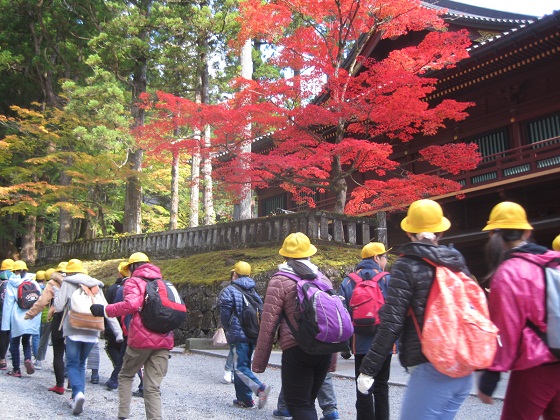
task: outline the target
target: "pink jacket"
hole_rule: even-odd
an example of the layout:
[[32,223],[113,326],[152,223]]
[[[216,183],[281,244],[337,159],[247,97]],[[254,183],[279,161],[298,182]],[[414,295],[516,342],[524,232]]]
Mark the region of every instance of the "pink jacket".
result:
[[139,311],[143,305],[147,279],[151,279],[162,278],[160,270],[157,266],[147,263],[135,270],[133,274],[124,284],[124,301],[108,305],[105,309],[108,316],[113,317],[123,316],[133,314],[128,332],[128,346],[135,348],[162,349],[162,348],[171,350],[174,346],[174,336],[172,332],[166,334],[156,333],[145,328],[142,322]]
[[542,331],[546,331],[545,314],[545,286],[543,270],[533,263],[514,256],[518,255],[542,265],[555,258],[560,258],[560,252],[548,251],[543,254],[521,253],[513,253],[511,258],[503,262],[496,272],[492,280],[489,298],[489,307],[491,319],[499,329],[501,344],[498,348],[494,363],[488,370],[504,372],[511,370],[521,370],[545,364],[558,361],[550,352],[545,344],[526,323],[528,319]]

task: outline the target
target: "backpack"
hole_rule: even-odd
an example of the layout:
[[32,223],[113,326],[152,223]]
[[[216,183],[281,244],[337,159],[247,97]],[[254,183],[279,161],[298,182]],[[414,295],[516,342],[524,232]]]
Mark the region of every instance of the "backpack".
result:
[[454,272],[446,267],[438,265],[432,261],[425,259],[423,260],[435,267],[435,277],[427,300],[422,331],[420,331],[419,324],[411,307],[410,311],[422,346],[422,352],[439,372],[454,378],[466,376],[475,370],[484,369],[490,366],[493,362],[497,348],[498,336],[498,329],[490,320],[486,296],[476,281],[462,272]]
[[25,280],[18,286],[17,299],[17,304],[19,308],[27,310],[31,308],[38,300],[41,294],[40,290],[37,287],[32,281]]
[[257,339],[258,337],[260,326],[260,322],[263,309],[263,302],[253,294],[248,292],[237,284],[231,284],[243,294],[243,309],[241,314],[237,314],[239,320],[242,328],[248,339]]
[[73,292],[70,298],[70,304],[68,312],[68,317],[70,326],[77,329],[93,331],[104,331],[104,317],[97,317],[93,315],[90,310],[91,305],[96,304],[105,304],[98,296],[99,292],[99,287],[97,286],[90,288],[82,284],[80,284],[78,288]]
[[354,334],[371,335],[375,333],[377,326],[380,322],[378,314],[385,301],[381,288],[378,283],[383,277],[390,273],[382,271],[378,273],[371,279],[364,279],[356,273],[351,273],[347,276],[356,283],[349,302],[350,312],[354,328]]
[[330,354],[346,350],[348,346],[347,340],[351,337],[354,331],[351,318],[340,297],[331,287],[319,278],[312,280],[303,280],[293,273],[279,272],[275,274],[290,278],[297,283],[297,303],[296,318],[299,327],[297,331],[286,316],[286,321],[299,346],[308,354]]
[[550,264],[555,262],[559,263],[559,259],[554,259],[542,266],[531,260],[521,257],[518,253],[513,258],[520,258],[530,262],[542,268],[544,272],[545,286],[545,305],[546,321],[547,327],[546,332],[541,331],[536,325],[527,319],[527,326],[531,328],[537,335],[541,339],[546,343],[550,351],[556,358],[560,359],[560,267],[551,267]]
[[161,279],[144,279],[146,282],[146,289],[144,297],[144,303],[141,309],[140,314],[144,327],[151,331],[162,334],[166,334],[178,328],[186,319],[187,308],[183,300],[176,289],[170,281]]

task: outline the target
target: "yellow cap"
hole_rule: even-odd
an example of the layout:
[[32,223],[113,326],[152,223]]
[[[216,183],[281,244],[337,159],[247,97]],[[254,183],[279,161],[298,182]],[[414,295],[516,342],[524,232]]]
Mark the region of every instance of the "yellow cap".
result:
[[407,216],[401,221],[401,229],[406,232],[413,233],[430,232],[434,233],[446,231],[450,228],[451,224],[449,220],[443,216],[443,212],[441,206],[435,201],[428,199],[422,199],[412,203],[408,209]]
[[531,230],[534,228],[528,223],[525,209],[520,205],[513,202],[501,202],[492,209],[487,225],[483,229],[483,231],[498,229]]
[[310,239],[302,232],[298,232],[288,235],[284,240],[282,248],[279,250],[279,254],[285,257],[292,258],[305,258],[313,255],[317,252],[317,248],[310,243]]
[[251,273],[251,265],[248,263],[244,261],[240,261],[236,263],[231,271],[236,273],[242,276],[249,276]]
[[38,280],[44,281],[46,279],[45,277],[45,273],[47,273],[43,270],[40,270],[36,272],[36,274],[35,279]]
[[552,246],[553,250],[558,251],[560,251],[560,235],[558,235],[554,240],[552,243]]
[[65,272],[68,262],[64,261],[59,263],[56,269],[56,271],[61,272]]
[[66,266],[65,271],[67,273],[80,273],[87,274],[87,271],[85,270],[81,261],[77,259],[71,259]]
[[5,270],[13,270],[14,260],[12,259],[6,259],[2,261],[1,265],[0,270],[4,271]]
[[134,263],[141,262],[148,262],[150,261],[146,254],[145,254],[141,252],[136,252],[129,256],[128,263],[127,261],[124,267],[128,267],[130,265]]
[[51,275],[57,271],[53,268],[49,268],[49,269],[45,271],[45,280],[47,280],[47,281],[51,279]]
[[130,275],[130,271],[128,268],[128,264],[126,261],[122,261],[118,266],[118,273],[124,277],[129,277]]
[[24,270],[28,270],[28,268],[25,262],[26,261],[20,260],[16,261],[15,260],[13,267],[13,271]]
[[362,248],[361,255],[362,259],[370,258],[375,256],[384,254],[393,248],[389,248],[387,251],[384,244],[379,242],[371,242],[367,244]]

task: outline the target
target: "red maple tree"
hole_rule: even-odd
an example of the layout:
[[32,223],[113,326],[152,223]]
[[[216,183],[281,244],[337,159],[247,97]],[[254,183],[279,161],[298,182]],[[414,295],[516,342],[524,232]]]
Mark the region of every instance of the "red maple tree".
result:
[[[315,206],[314,195],[317,191],[329,191],[336,196],[335,212],[357,214],[389,206],[403,206],[418,198],[458,191],[460,184],[442,178],[436,174],[413,175],[391,158],[394,145],[433,135],[448,121],[459,121],[467,116],[466,109],[473,104],[446,100],[433,104],[425,99],[435,88],[436,79],[429,77],[429,72],[452,66],[467,56],[468,39],[465,32],[448,32],[439,12],[423,7],[418,0],[278,0],[274,1],[246,0],[240,4],[241,31],[238,41],[241,46],[246,39],[258,39],[273,46],[272,63],[285,70],[286,77],[279,79],[239,80],[243,85],[228,103],[221,104],[207,115],[206,122],[214,126],[215,146],[230,153],[230,158],[221,163],[217,173],[233,186],[251,180],[254,187],[280,186],[311,207]],[[421,157],[435,167],[451,173],[475,168],[481,159],[474,145],[432,145],[422,150]],[[364,46],[374,45],[381,40],[403,38],[412,33],[408,38],[419,40],[375,59],[361,56]],[[266,137],[274,146],[258,153],[236,153],[238,144],[248,139],[241,128],[250,124],[254,140]],[[357,172],[376,174],[377,178],[353,185],[351,199],[347,201],[348,183]]]

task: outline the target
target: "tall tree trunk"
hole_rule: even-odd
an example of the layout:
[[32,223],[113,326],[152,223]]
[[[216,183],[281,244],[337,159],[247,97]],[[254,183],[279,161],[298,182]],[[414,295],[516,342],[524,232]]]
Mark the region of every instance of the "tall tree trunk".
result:
[[[249,154],[251,151],[251,126],[250,124],[245,127],[244,138],[240,146],[241,170],[247,173],[247,181],[242,186],[240,196],[239,209],[238,213],[234,210],[234,220],[246,220],[252,218],[252,200],[251,181],[249,175],[250,162],[249,161]],[[242,46],[241,57],[241,76],[246,79],[251,80],[253,73],[252,48],[252,43],[250,39]],[[240,219],[235,219],[236,214]]]
[[[210,152],[211,140],[211,131],[209,126],[205,126],[202,138],[202,146],[203,152],[201,157],[202,161],[203,189],[204,225],[210,225],[215,223],[215,213],[213,203],[213,196],[212,163]],[[200,47],[201,75],[200,73],[201,89],[201,102],[204,104],[210,104],[209,85],[209,69],[208,54],[209,48],[207,35],[206,34],[199,38]]]
[[22,237],[21,255],[21,259],[27,262],[27,263],[34,264],[36,257],[35,243],[36,237],[36,216],[34,215],[28,214],[25,219],[23,236]]
[[[190,204],[189,227],[197,227],[199,224],[199,202],[200,180],[200,166],[201,160],[199,147],[194,147],[191,159],[191,179],[190,200]],[[200,133],[194,136],[200,142]]]
[[[333,186],[333,191],[336,195],[336,199],[335,206],[332,212],[336,213],[343,214],[345,208],[347,193],[347,183],[345,178],[339,178],[336,176],[333,178],[337,179]],[[342,170],[340,161],[340,157],[334,157],[333,163],[332,170],[335,175],[342,173]]]
[[[58,239],[57,243],[66,243],[72,241],[72,218],[70,213],[66,209],[61,208],[59,214],[59,230]],[[59,182],[61,186],[69,186],[71,182],[71,178],[67,175],[66,171],[63,171],[60,176]],[[64,196],[60,201],[68,201]]]
[[169,230],[174,230],[178,228],[179,191],[179,151],[174,149],[172,158],[171,177],[171,196],[170,219]]
[[[125,202],[123,226],[124,232],[133,233],[141,233],[141,229],[142,215],[141,211],[142,197],[142,188],[139,176],[135,175],[132,175],[127,178],[127,182],[125,194]],[[134,151],[130,151],[129,154],[130,170],[137,172],[141,172],[143,156],[143,151],[140,149]]]
[[[125,211],[123,225],[124,232],[135,233],[141,233],[142,229],[142,213],[141,209],[142,201],[142,187],[139,175],[132,174],[127,179],[125,198]],[[135,57],[136,65],[133,76],[132,85],[133,85],[131,114],[134,120],[133,128],[144,125],[145,110],[138,105],[139,96],[147,90],[147,67],[148,59],[143,51],[139,51],[138,57]],[[134,172],[140,173],[142,169],[143,155],[143,151],[139,149],[129,151],[129,168]],[[146,17],[150,17],[153,0],[147,0],[142,2],[137,2],[137,7],[143,8]],[[150,35],[149,30],[145,28],[138,33],[138,38],[142,40],[147,41]]]

